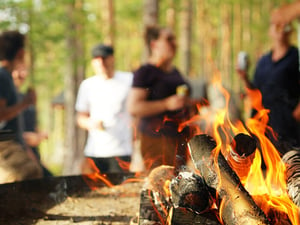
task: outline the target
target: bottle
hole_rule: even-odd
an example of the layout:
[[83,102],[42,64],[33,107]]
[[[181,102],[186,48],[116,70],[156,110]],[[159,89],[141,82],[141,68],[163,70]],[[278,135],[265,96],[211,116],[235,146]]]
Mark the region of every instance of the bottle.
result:
[[249,58],[247,52],[243,51],[240,51],[238,55],[238,69],[243,70],[241,71],[246,71],[248,68],[249,62]]

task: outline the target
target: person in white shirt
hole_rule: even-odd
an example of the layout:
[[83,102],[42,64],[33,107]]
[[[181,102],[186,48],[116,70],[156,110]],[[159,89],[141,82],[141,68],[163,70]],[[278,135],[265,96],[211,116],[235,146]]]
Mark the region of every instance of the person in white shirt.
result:
[[126,99],[131,86],[133,74],[129,72],[125,72],[115,71],[114,66],[114,51],[112,47],[107,45],[99,44],[92,49],[92,65],[95,75],[84,80],[80,85],[76,102],[77,122],[79,127],[88,131],[88,137],[84,152],[85,157],[92,159],[99,170],[100,173],[119,172],[128,171],[132,152],[132,133],[131,118],[125,107]]

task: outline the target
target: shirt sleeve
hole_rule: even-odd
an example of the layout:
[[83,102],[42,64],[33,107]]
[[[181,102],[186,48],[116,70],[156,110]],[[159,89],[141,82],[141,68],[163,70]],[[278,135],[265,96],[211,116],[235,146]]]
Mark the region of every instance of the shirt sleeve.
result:
[[75,106],[75,110],[78,112],[89,112],[88,94],[88,92],[87,85],[85,81],[83,81],[80,86],[79,88],[77,97]]
[[143,88],[147,88],[152,84],[153,76],[151,72],[147,66],[143,66],[134,72],[134,74],[132,86],[135,87]]
[[9,93],[8,89],[10,86],[8,82],[4,78],[0,76],[0,99],[8,99],[8,98],[7,94]]

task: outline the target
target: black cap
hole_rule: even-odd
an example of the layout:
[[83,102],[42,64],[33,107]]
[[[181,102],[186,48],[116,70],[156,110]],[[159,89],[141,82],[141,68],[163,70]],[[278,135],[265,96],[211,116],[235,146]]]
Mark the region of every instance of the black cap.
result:
[[91,54],[93,58],[101,57],[103,58],[107,57],[111,55],[113,55],[114,51],[112,47],[108,45],[100,44],[98,45],[97,45],[92,49]]

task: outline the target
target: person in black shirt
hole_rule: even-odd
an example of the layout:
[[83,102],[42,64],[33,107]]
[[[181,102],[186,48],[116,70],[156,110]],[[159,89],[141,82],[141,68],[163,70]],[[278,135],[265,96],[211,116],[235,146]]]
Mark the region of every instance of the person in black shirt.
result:
[[14,134],[14,139],[0,142],[0,168],[1,170],[0,183],[17,181],[42,177],[42,171],[40,166],[35,159],[30,149],[27,147],[23,138],[23,130],[21,113],[36,102],[36,98],[34,90],[28,90],[23,99],[19,101],[12,76],[12,71],[17,68],[20,64],[24,63],[25,55],[25,36],[17,31],[3,31],[0,35],[0,132],[6,132],[8,131]]
[[[250,82],[246,71],[238,70],[238,72],[248,88],[253,89],[258,89],[262,95],[262,103],[264,107],[269,110],[269,120],[268,124],[276,134],[274,135],[269,131],[266,132],[267,137],[271,140],[276,148],[282,155],[293,148],[297,148],[300,146],[299,133],[299,122],[295,114],[298,104],[299,106],[300,88],[300,81],[298,49],[290,44],[290,36],[292,32],[292,26],[289,24],[284,25],[273,23],[271,23],[269,30],[269,35],[272,41],[272,46],[271,50],[261,57],[257,64],[253,81]],[[251,116],[254,116],[256,112],[254,110]]]
[[177,48],[175,35],[170,29],[165,27],[151,26],[146,29],[145,36],[145,41],[149,50],[150,56],[147,63],[139,67],[134,73],[133,83],[127,103],[128,109],[132,116],[137,117],[139,121],[138,127],[142,157],[143,157],[146,171],[161,165],[169,165],[174,166],[179,170],[181,166],[186,164],[186,157],[188,130],[180,128],[180,124],[189,119],[191,115],[190,106],[192,105],[190,97],[191,91],[191,87],[189,83],[178,70],[173,63]]

